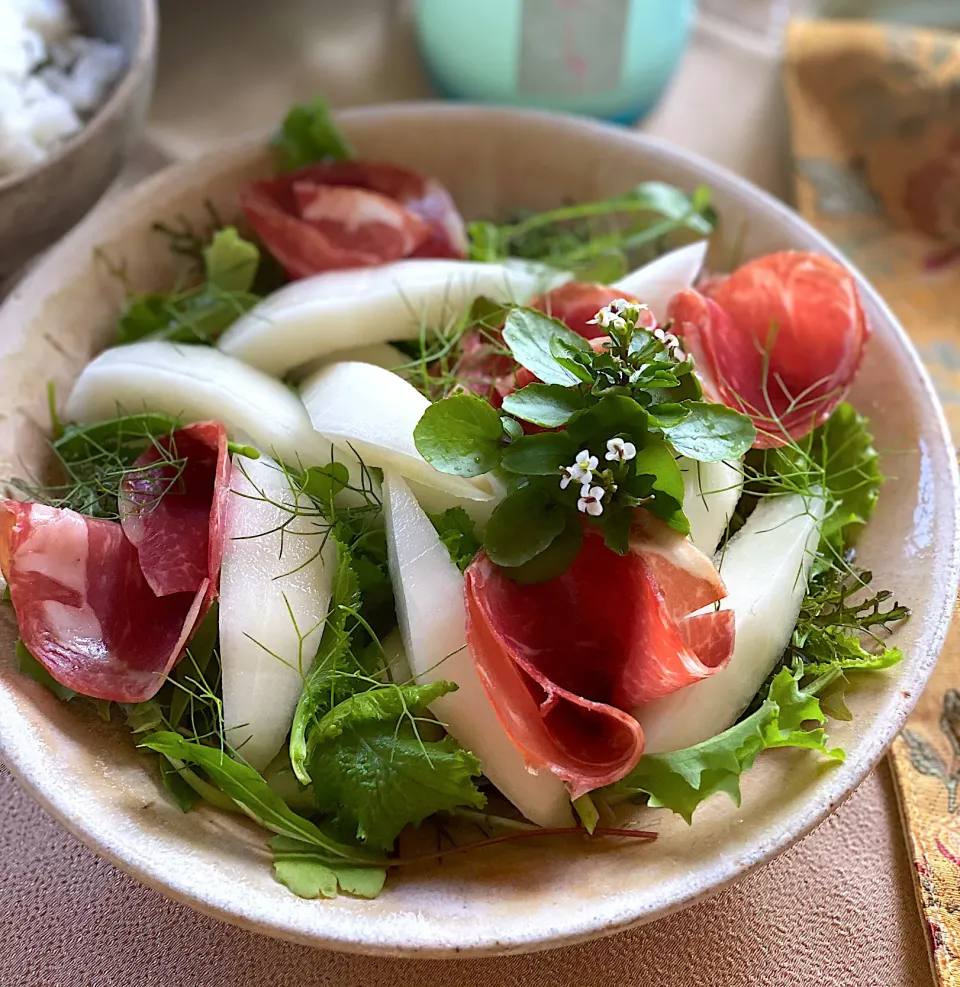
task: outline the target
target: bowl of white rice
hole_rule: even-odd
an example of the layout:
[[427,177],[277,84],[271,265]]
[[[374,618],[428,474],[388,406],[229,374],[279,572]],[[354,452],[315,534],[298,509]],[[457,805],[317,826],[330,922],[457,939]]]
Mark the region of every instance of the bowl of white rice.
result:
[[0,280],[12,273],[78,222],[104,193],[118,173],[145,120],[152,88],[157,32],[156,0],[0,0]]

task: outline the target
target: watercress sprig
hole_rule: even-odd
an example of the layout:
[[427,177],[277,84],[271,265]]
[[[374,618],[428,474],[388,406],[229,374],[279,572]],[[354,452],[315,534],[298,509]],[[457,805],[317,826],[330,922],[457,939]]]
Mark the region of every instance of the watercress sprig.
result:
[[597,313],[595,322],[610,333],[606,341],[592,344],[561,323],[536,310],[515,307],[507,315],[501,337],[515,360],[537,379],[504,398],[500,411],[478,396],[460,393],[435,403],[426,410],[413,433],[418,450],[436,469],[468,477],[499,470],[509,492],[493,513],[483,533],[483,547],[494,562],[511,570],[511,576],[519,582],[541,581],[561,573],[576,556],[585,523],[599,529],[609,547],[622,554],[628,551],[632,509],[642,506],[685,534],[690,528],[682,509],[683,485],[677,452],[704,461],[739,458],[753,443],[756,432],[749,419],[725,407],[704,402],[691,364],[676,338],[655,325],[646,307],[620,300]]

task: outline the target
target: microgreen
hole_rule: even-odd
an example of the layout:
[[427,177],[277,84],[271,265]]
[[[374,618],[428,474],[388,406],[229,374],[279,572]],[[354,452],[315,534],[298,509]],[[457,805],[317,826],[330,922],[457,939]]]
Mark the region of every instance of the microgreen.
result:
[[664,241],[676,234],[707,236],[714,231],[716,220],[708,189],[700,187],[689,197],[677,188],[661,182],[646,182],[621,195],[595,202],[567,205],[544,212],[523,215],[508,223],[474,222],[469,225],[472,260],[495,261],[511,256],[543,261],[564,269],[573,270],[580,280],[612,282],[624,274],[629,263],[652,257],[662,248]]
[[158,499],[177,487],[185,462],[177,453],[173,435],[180,423],[167,415],[142,413],[86,424],[70,423],[60,427],[60,435],[49,442],[53,460],[49,473],[49,483],[42,483],[29,479],[16,479],[11,482],[31,500],[59,508],[71,509],[90,516],[112,519],[119,519],[118,495],[123,480],[141,470],[133,465],[140,455],[152,447],[158,453],[158,461],[151,464],[150,469],[156,471],[157,462],[164,464],[164,485],[158,493]]

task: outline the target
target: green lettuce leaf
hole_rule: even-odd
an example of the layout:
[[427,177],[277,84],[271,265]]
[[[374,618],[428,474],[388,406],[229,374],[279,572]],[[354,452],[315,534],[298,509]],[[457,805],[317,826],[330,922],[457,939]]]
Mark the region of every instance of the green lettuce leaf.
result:
[[434,742],[422,739],[418,725],[428,704],[457,688],[452,683],[440,682],[425,686],[386,686],[353,695],[326,714],[313,731],[314,747],[310,763],[310,772],[320,811],[333,814],[338,825],[352,829],[365,844],[386,849],[391,848],[399,832],[408,824],[417,824],[439,810],[465,805],[480,808],[486,801],[473,779],[481,773],[477,759],[460,748],[450,736]]
[[796,747],[818,751],[835,760],[842,760],[844,755],[841,749],[827,749],[824,728],[804,729],[804,724],[811,721],[823,724],[825,718],[817,696],[799,686],[804,674],[802,667],[793,670],[783,667],[771,682],[766,699],[754,713],[721,734],[693,747],[674,752],[644,755],[630,775],[606,790],[616,794],[647,795],[651,806],[671,809],[690,823],[695,809],[708,797],[718,792],[726,792],[736,805],[740,805],[740,775],[752,766],[758,754],[764,750],[781,747]]

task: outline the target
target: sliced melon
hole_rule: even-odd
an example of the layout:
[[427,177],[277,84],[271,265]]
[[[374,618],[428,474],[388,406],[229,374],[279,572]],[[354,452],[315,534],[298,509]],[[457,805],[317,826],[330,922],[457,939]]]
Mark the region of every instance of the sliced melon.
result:
[[487,502],[494,498],[489,485],[483,478],[469,479],[440,472],[424,460],[415,447],[413,431],[430,402],[409,383],[390,371],[366,363],[347,362],[333,364],[318,371],[305,380],[301,389],[302,399],[315,429],[336,445],[353,450],[367,466],[393,470],[428,487],[447,493],[461,500]]
[[731,726],[761,687],[790,640],[806,590],[809,573],[820,536],[819,525],[825,509],[824,499],[790,495],[763,499],[741,530],[734,535],[716,560],[728,592],[720,606],[735,613],[736,635],[733,655],[727,667],[708,678],[633,710],[643,727],[648,753],[678,750],[701,743]]
[[437,330],[452,324],[477,297],[484,296],[501,303],[525,303],[535,296],[569,280],[569,275],[544,265],[521,262],[489,263],[420,259],[354,270],[326,272],[293,282],[265,299],[235,322],[219,340],[218,348],[272,375],[281,376],[293,368],[346,348],[417,337],[422,329]]
[[695,547],[708,556],[714,553],[724,534],[742,493],[743,483],[743,471],[739,463],[715,462],[704,463],[682,457],[677,461],[683,475],[684,487],[683,510],[690,523],[690,537]]
[[295,493],[279,465],[264,456],[257,460],[234,456],[225,519],[225,540],[221,573],[219,615],[224,721],[228,740],[252,766],[261,771],[279,751],[289,731],[305,675],[310,671],[328,610],[337,562],[334,540],[324,538],[311,501]]
[[221,421],[232,440],[247,442],[291,466],[301,463],[305,466],[327,464],[330,460],[330,442],[316,432],[300,398],[282,383],[211,347],[156,341],[147,341],[105,350],[83,369],[62,411],[66,421],[89,422],[110,418],[122,413],[153,412],[169,414],[187,423],[205,420]]

